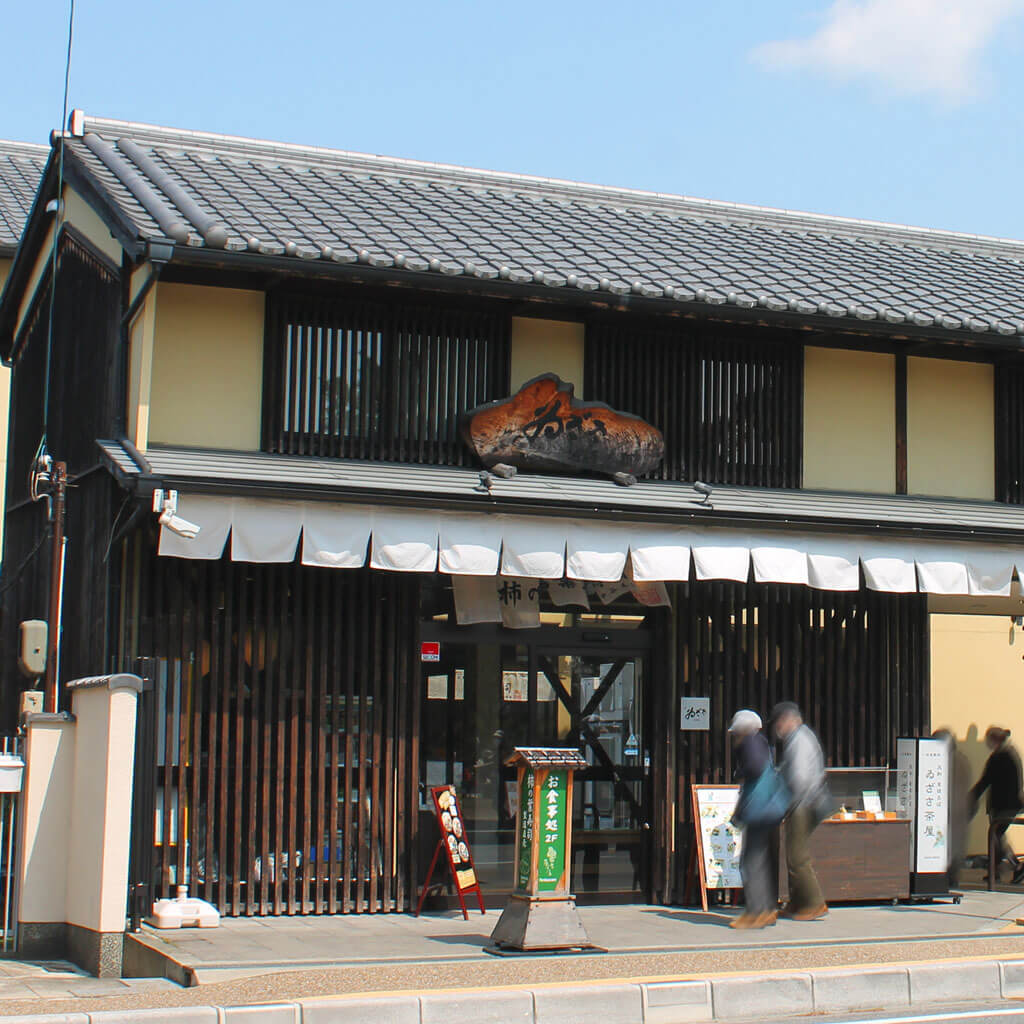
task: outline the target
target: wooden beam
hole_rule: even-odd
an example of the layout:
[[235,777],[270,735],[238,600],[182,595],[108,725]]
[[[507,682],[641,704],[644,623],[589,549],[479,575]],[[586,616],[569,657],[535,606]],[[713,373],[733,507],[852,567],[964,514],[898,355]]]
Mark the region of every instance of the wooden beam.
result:
[[896,436],[895,447],[896,469],[896,491],[899,495],[908,493],[907,409],[907,357],[905,353],[898,353],[895,357],[895,424]]

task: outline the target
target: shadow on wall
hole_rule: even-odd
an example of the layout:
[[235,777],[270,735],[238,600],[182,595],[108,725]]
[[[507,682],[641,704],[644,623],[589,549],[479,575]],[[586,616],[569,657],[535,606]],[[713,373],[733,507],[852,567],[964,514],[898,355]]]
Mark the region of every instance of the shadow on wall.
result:
[[[983,728],[977,723],[970,723],[965,735],[956,737],[957,746],[952,774],[951,796],[955,802],[959,796],[964,802],[959,805],[965,809],[962,813],[970,813],[966,809],[969,799],[967,792],[980,779],[990,752],[984,741],[984,735],[989,726],[997,723],[987,723]],[[984,855],[987,851],[987,836],[988,822],[986,793],[978,802],[974,816],[968,821],[966,841],[961,852],[965,855]],[[1018,826],[1010,829],[1009,836],[1012,848],[1024,852],[1024,827]],[[1011,742],[1017,738],[1011,734]]]

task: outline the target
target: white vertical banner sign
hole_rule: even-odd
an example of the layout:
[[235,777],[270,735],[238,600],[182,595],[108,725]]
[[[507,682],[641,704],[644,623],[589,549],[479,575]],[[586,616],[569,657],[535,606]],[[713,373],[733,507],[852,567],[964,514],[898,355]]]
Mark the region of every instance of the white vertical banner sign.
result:
[[915,871],[919,873],[945,873],[948,866],[949,784],[949,752],[947,744],[941,740],[923,739],[918,741],[916,804],[917,809]]
[[[917,740],[901,738],[897,740],[897,750],[896,765],[898,773],[897,780],[897,794],[903,816],[913,822],[915,818],[916,772],[916,754]],[[915,839],[912,835],[909,870],[915,870]]]

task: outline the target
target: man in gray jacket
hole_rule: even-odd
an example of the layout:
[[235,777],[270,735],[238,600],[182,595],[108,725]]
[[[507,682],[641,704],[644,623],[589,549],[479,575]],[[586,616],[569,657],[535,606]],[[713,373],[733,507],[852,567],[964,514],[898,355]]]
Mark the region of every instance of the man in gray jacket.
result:
[[793,802],[785,827],[786,850],[789,884],[789,902],[781,914],[799,920],[815,920],[829,913],[809,854],[808,845],[811,834],[827,810],[828,794],[825,781],[823,752],[816,735],[804,722],[798,706],[790,701],[775,705],[770,718],[775,735],[784,745],[780,769],[792,795]]

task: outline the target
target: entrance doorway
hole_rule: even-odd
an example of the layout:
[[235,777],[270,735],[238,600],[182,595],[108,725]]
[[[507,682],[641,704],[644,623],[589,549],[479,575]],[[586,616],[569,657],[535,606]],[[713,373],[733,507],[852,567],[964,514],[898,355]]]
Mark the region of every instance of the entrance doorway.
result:
[[501,904],[513,885],[516,802],[515,771],[504,764],[516,746],[561,746],[579,749],[589,766],[576,774],[573,802],[573,852],[570,883],[582,902],[648,899],[650,852],[650,709],[645,672],[650,641],[644,629],[594,631],[560,628],[508,630],[495,626],[457,627],[424,623],[422,639],[439,643],[439,661],[422,663],[422,708],[420,749],[422,868],[436,841],[436,827],[429,819],[430,786],[454,783],[459,789],[465,823],[485,898]]

